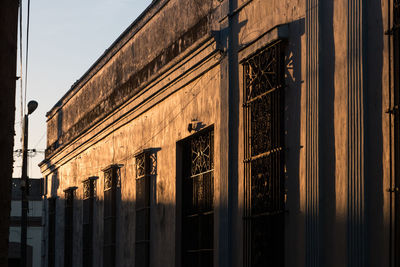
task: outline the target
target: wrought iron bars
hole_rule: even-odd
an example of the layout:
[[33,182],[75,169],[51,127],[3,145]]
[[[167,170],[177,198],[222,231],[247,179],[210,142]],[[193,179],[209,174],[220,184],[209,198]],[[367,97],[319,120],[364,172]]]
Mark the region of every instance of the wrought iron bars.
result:
[[83,266],[89,267],[93,266],[93,228],[94,204],[96,193],[96,184],[95,184],[97,177],[91,177],[83,182],[83,218],[82,251],[82,258]]
[[213,130],[207,130],[195,135],[185,142],[183,149],[183,187],[182,210],[182,266],[203,267],[208,267],[213,266],[213,235],[214,216],[213,207],[214,185],[214,135]]
[[107,266],[114,267],[115,263],[116,245],[115,247],[116,239],[116,192],[119,174],[119,165],[112,165],[104,170],[104,219],[103,260],[103,266]]
[[244,185],[245,189],[244,236],[244,261],[246,267],[283,266],[284,262],[284,196],[284,157],[283,153],[284,139],[283,121],[284,89],[284,69],[282,42],[278,41],[263,49],[243,62],[244,76],[244,89],[243,96],[244,118],[245,174]]
[[150,192],[151,180],[156,174],[156,153],[151,150],[145,150],[136,155],[136,224],[135,239],[136,237],[135,246],[135,266],[142,267],[149,266],[150,254],[150,215],[150,198],[151,200]]
[[73,261],[72,263],[73,257],[73,221],[74,199],[74,194],[77,187],[70,187],[65,190],[64,189],[65,195],[65,211],[64,218],[65,216],[64,235],[64,266],[67,267],[72,267],[73,265]]

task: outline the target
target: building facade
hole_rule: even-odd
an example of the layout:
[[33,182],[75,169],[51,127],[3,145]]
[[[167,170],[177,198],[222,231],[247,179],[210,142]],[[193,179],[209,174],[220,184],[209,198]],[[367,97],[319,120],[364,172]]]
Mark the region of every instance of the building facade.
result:
[[[43,207],[42,195],[43,189],[43,179],[31,179],[29,181],[29,188],[28,203],[29,207],[27,225],[27,266],[32,267],[42,267],[42,237],[43,229],[42,231]],[[12,178],[12,195],[10,219],[9,240],[9,254],[8,267],[21,267],[21,195],[20,178]]]
[[70,89],[47,114],[47,147],[45,159],[40,165],[45,181],[46,194],[44,240],[44,266],[183,266],[300,266],[400,266],[400,207],[398,186],[400,182],[400,152],[398,103],[400,98],[399,5],[398,0],[289,0],[277,1],[255,0],[159,0],[153,2]]
[[1,149],[0,156],[0,207],[2,207],[0,214],[0,266],[7,266],[8,258],[8,237],[10,222],[11,190],[11,182],[13,170],[14,123],[15,121],[15,98],[16,72],[17,50],[17,36],[18,14],[19,0],[5,0],[0,2],[0,88],[1,92],[0,105],[0,112],[2,115],[2,126],[0,129],[0,145]]

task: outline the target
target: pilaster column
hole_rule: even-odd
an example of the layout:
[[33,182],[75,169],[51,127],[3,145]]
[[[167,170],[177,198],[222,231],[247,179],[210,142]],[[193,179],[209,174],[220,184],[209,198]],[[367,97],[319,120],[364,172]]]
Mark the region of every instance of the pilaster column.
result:
[[347,173],[348,184],[347,203],[347,249],[348,267],[365,266],[365,193],[364,162],[364,105],[363,90],[364,90],[363,77],[363,0],[348,0],[348,60],[347,64],[348,68],[348,107],[347,114],[348,118],[347,159],[348,168]]
[[318,39],[319,35],[319,0],[307,0],[306,5],[306,47],[307,51],[306,64],[306,144],[306,210],[306,267],[316,267],[320,266],[319,261],[319,240],[320,236],[319,215],[319,155],[318,151],[319,141],[319,127],[318,123],[319,111],[319,43]]

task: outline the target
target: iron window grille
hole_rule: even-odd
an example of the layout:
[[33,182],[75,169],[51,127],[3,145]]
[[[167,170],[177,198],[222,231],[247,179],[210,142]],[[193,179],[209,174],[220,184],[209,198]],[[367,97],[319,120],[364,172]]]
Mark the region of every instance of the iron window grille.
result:
[[52,198],[48,198],[48,251],[48,262],[47,266],[50,267],[54,267],[55,265],[55,238],[56,234],[55,230],[56,226],[56,199],[57,198],[53,197]]
[[214,207],[213,203],[214,191],[214,133],[212,129],[207,130],[195,135],[185,142],[183,146],[183,168],[182,172],[183,176],[182,219],[182,266],[201,267],[208,267],[213,266],[214,249],[213,245],[214,235]]
[[116,248],[116,192],[119,174],[119,165],[113,165],[108,168],[104,170],[104,233],[103,256],[103,266],[113,267],[115,266]]
[[283,127],[284,101],[284,59],[282,41],[278,41],[260,50],[254,55],[243,61],[244,77],[243,105],[244,109],[244,146],[245,150],[244,171],[244,265],[249,267],[284,266],[284,149],[284,131]]
[[72,262],[73,252],[73,220],[74,198],[74,194],[76,187],[70,187],[64,191],[65,195],[65,212],[64,216],[65,220],[64,231],[64,266],[67,267],[71,267],[73,266]]
[[83,266],[88,267],[93,267],[93,241],[94,209],[94,205],[96,194],[96,181],[97,177],[91,177],[83,182],[83,220],[82,249],[82,258]]
[[150,150],[146,150],[136,155],[136,217],[135,240],[135,267],[144,267],[149,266],[150,254],[149,248],[150,240],[150,198],[150,189],[152,177],[156,175],[156,162],[155,153],[151,153]]

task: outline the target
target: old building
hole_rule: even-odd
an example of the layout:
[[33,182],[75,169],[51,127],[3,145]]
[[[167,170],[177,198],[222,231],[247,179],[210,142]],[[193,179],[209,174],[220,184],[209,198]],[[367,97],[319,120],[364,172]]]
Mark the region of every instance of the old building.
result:
[[399,4],[397,0],[279,0],[159,0],[153,2],[70,89],[47,114],[48,139],[45,159],[40,165],[46,184],[45,266],[151,266],[155,267],[206,266],[400,266],[400,208],[398,190],[400,179],[399,101],[400,42],[399,35]]
[[[42,219],[43,203],[42,199],[43,183],[43,179],[31,179],[29,181],[29,189],[28,204],[29,208],[28,212],[27,229],[27,266],[32,267],[41,267],[42,257],[41,248],[42,250]],[[22,194],[20,185],[21,179],[19,178],[12,178],[12,191],[11,212],[9,236],[9,267],[21,267],[21,262],[21,203]]]
[[19,0],[2,0],[0,3],[0,88],[1,92],[0,103],[0,112],[2,119],[2,127],[0,127],[0,145],[1,149],[0,156],[0,206],[2,209],[0,213],[0,266],[7,266],[8,258],[8,242],[9,222],[11,199],[11,183],[13,168],[14,123],[15,115],[15,96],[16,74],[17,48],[17,38],[18,10]]

